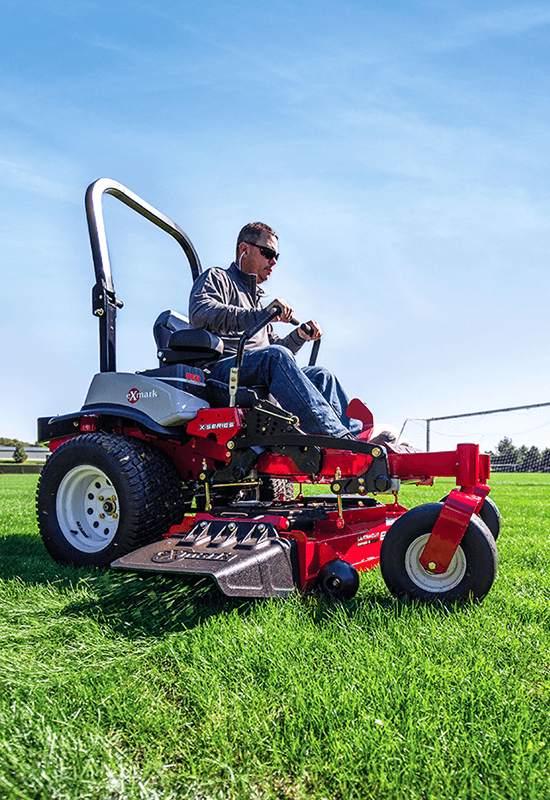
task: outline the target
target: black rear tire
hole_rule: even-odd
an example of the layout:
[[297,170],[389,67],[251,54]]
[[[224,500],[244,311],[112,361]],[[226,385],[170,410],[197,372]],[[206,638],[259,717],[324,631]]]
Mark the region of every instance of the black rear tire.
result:
[[50,455],[43,469],[37,489],[37,510],[39,529],[48,552],[58,563],[104,567],[123,555],[160,538],[174,524],[181,522],[185,509],[181,478],[175,466],[163,452],[137,439],[102,433],[92,433],[74,437],[61,445]]
[[380,565],[383,578],[390,592],[396,596],[404,596],[429,602],[462,600],[470,598],[481,599],[489,592],[495,578],[498,558],[494,538],[484,522],[476,515],[472,516],[459,546],[446,572],[440,575],[431,574],[421,566],[419,559],[443,506],[442,502],[419,506],[405,513],[392,524],[382,544],[380,556]]

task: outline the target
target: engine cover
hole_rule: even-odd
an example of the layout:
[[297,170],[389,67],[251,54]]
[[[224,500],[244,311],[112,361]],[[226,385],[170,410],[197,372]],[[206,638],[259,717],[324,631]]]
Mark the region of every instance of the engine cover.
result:
[[209,403],[185,391],[180,390],[163,381],[132,373],[102,372],[94,376],[81,411],[85,412],[90,407],[107,404],[137,409],[162,426],[175,426],[186,423],[195,418],[200,409],[209,408]]

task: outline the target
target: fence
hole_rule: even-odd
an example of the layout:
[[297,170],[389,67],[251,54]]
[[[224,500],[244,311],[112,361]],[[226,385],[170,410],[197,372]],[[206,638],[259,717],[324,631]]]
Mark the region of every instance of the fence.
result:
[[26,462],[21,464],[0,464],[0,475],[5,474],[33,474],[40,473],[44,465],[43,463],[32,463],[30,464]]

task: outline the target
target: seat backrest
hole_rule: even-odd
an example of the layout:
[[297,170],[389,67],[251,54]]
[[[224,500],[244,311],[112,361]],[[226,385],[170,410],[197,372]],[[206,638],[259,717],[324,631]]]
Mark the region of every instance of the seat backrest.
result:
[[193,328],[186,317],[174,311],[166,311],[161,313],[155,322],[153,331],[156,344],[160,367],[170,364],[193,364],[202,367],[219,359],[223,353],[223,339],[204,329]]
[[168,310],[161,313],[157,318],[154,324],[153,331],[154,338],[158,349],[163,349],[167,347],[170,337],[173,332],[191,328],[188,318],[172,310]]

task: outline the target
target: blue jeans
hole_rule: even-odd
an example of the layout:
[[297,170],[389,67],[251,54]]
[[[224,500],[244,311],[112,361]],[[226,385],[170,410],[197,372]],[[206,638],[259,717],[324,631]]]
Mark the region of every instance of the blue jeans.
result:
[[[239,381],[241,386],[267,385],[270,392],[285,410],[299,417],[299,426],[306,433],[341,437],[350,432],[356,434],[362,429],[361,422],[349,418],[345,413],[349,400],[337,378],[325,368],[316,366],[299,367],[291,351],[285,347],[278,345],[246,351],[240,372]],[[211,378],[226,384],[229,380],[230,369],[234,364],[235,358],[224,358],[212,368]]]

